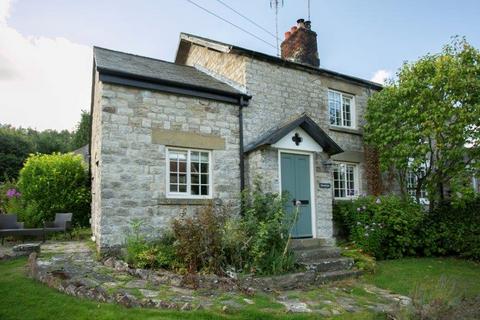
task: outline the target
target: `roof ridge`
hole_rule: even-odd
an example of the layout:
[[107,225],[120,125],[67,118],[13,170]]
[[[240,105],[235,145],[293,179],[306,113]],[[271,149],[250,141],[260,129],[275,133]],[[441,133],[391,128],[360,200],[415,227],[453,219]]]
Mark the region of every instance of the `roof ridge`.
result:
[[[212,39],[207,38],[193,34],[182,32],[181,31],[181,35],[184,35],[220,45],[229,47],[232,50],[236,50],[241,53],[248,54],[256,55],[275,62],[281,62],[288,65],[288,64],[302,68],[302,67],[313,71],[322,72],[329,74],[333,76],[341,77],[349,79],[350,81],[359,82],[369,86],[378,88],[379,89],[383,88],[383,85],[360,77],[347,74],[339,72],[329,69],[321,67],[315,67],[305,64],[283,59],[273,55],[239,46],[226,43]],[[187,41],[189,40],[183,39]]]
[[158,62],[166,63],[171,64],[176,66],[189,68],[197,70],[197,69],[191,66],[187,65],[180,64],[176,64],[175,62],[168,61],[156,58],[145,56],[127,52],[111,49],[97,46],[93,46],[93,50],[98,49],[127,55],[142,58],[152,60]]

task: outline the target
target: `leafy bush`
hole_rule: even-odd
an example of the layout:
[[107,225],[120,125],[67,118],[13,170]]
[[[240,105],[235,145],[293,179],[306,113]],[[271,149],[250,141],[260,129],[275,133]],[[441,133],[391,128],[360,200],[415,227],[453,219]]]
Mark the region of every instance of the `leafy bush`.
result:
[[343,256],[352,258],[357,268],[366,272],[373,273],[376,271],[376,263],[375,258],[369,255],[364,253],[363,250],[357,248],[353,246],[346,246],[342,248],[342,254]]
[[173,246],[174,239],[172,235],[167,232],[155,242],[148,242],[145,237],[140,234],[140,228],[142,221],[138,220],[134,220],[132,223],[132,234],[127,237],[125,249],[125,259],[128,264],[136,268],[158,268],[173,269],[179,266],[177,262]]
[[201,270],[207,272],[222,273],[222,267],[224,260],[223,256],[222,243],[223,228],[225,223],[226,215],[223,207],[208,206],[200,210],[196,213],[192,215],[188,215],[184,211],[180,217],[173,220],[172,226],[173,234],[176,240],[174,246],[176,255],[180,262],[186,265],[189,273],[194,273]]
[[335,203],[334,212],[335,221],[346,228],[348,235],[350,241],[367,253],[372,255],[379,259],[393,259],[415,254],[419,244],[418,235],[420,227],[424,217],[423,209],[412,201],[407,201],[395,196],[384,196],[379,198],[373,197],[365,197],[352,201]]
[[426,214],[421,240],[423,244],[422,248],[425,255],[459,255],[466,258],[480,260],[480,195],[467,201],[451,204],[444,204],[434,211]]
[[281,197],[276,194],[262,192],[260,181],[256,181],[255,188],[251,191],[245,191],[243,195],[243,204],[244,214],[241,225],[244,230],[242,236],[247,240],[245,248],[247,251],[244,255],[246,258],[244,269],[252,271],[258,274],[276,274],[285,272],[294,269],[294,263],[293,255],[288,247],[288,243],[292,226],[294,222],[292,218],[288,216],[284,208],[285,201],[286,197]]
[[43,220],[50,221],[54,219],[55,213],[62,212],[73,212],[73,224],[83,226],[88,225],[90,214],[90,193],[88,185],[88,177],[86,168],[81,156],[72,154],[57,154],[48,155],[31,155],[20,172],[18,184],[24,201],[28,204],[28,209],[22,214],[22,218],[27,225],[33,226],[37,226],[41,225]]

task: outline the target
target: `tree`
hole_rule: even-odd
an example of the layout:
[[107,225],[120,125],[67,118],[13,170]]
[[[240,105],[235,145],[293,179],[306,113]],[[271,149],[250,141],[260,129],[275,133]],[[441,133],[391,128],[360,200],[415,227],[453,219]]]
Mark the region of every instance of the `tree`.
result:
[[23,165],[23,163],[30,153],[33,152],[33,146],[26,136],[12,128],[8,126],[0,126],[0,182],[3,182],[9,179],[16,179],[19,171]]
[[77,125],[76,129],[73,134],[72,143],[72,149],[74,150],[79,148],[85,145],[90,143],[90,139],[91,121],[90,113],[84,110],[82,110],[80,122]]
[[477,171],[479,162],[472,161],[480,157],[480,52],[463,39],[456,37],[438,54],[428,54],[413,63],[405,63],[397,74],[397,78],[393,80],[381,91],[373,95],[369,101],[366,114],[365,141],[380,151],[380,161],[383,169],[393,168],[397,171],[400,184],[405,194],[406,187],[406,175],[409,170],[416,176],[416,194],[418,199],[422,188],[427,187],[431,208],[445,197],[445,188],[453,178],[466,173],[467,168]]

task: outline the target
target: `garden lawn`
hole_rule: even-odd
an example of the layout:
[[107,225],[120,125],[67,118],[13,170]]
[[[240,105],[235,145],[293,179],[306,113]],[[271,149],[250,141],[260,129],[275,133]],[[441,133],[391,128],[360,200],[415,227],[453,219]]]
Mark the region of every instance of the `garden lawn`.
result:
[[378,262],[378,271],[373,275],[366,275],[365,280],[381,288],[388,289],[394,292],[415,298],[427,303],[434,299],[441,298],[472,298],[480,296],[480,263],[453,258],[405,258],[403,259],[382,261]]
[[[0,319],[4,320],[9,319],[281,319],[318,319],[319,315],[296,315],[286,314],[279,305],[271,304],[261,295],[253,298],[255,304],[239,312],[228,314],[216,311],[194,311],[190,312],[166,311],[147,309],[128,309],[115,304],[98,303],[65,295],[30,279],[25,274],[26,258],[0,263]],[[365,276],[362,280],[398,293],[418,296],[420,291],[424,297],[431,298],[439,295],[443,297],[454,296],[461,296],[472,297],[480,295],[480,265],[472,262],[454,259],[424,259],[405,259],[380,262],[377,274]],[[385,319],[385,317],[368,313],[360,314],[345,314],[333,319]]]
[[[168,311],[134,308],[130,309],[114,304],[99,303],[66,295],[48,287],[27,277],[25,272],[26,258],[16,260],[0,262],[0,320],[27,319],[31,320],[44,319],[89,319],[187,319],[315,319],[319,316],[285,314],[284,309],[274,304],[265,305],[265,298],[260,295],[253,298],[255,304],[239,312],[229,314],[211,311]],[[354,315],[348,314],[334,319],[352,319],[361,320],[372,319],[372,315],[363,313]],[[260,311],[255,308],[266,307],[269,311]]]

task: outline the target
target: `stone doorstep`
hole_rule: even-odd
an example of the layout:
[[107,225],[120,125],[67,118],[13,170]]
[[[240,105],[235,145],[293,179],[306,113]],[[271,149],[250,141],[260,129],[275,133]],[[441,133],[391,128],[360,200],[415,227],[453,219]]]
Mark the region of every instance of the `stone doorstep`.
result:
[[322,247],[326,246],[329,247],[333,247],[333,241],[330,241],[326,239],[314,238],[308,238],[304,239],[292,239],[290,243],[290,248],[295,251],[296,250],[302,250],[306,249]]
[[297,249],[293,251],[294,255],[298,262],[313,262],[316,260],[332,258],[339,258],[341,257],[340,253],[340,249],[336,247],[312,247],[308,249]]
[[348,270],[352,268],[354,264],[354,259],[345,257],[338,258],[330,258],[318,260],[313,260],[315,261],[311,262],[306,261],[299,264],[305,266],[307,270],[312,270],[318,273],[319,272],[335,271],[342,270]]

